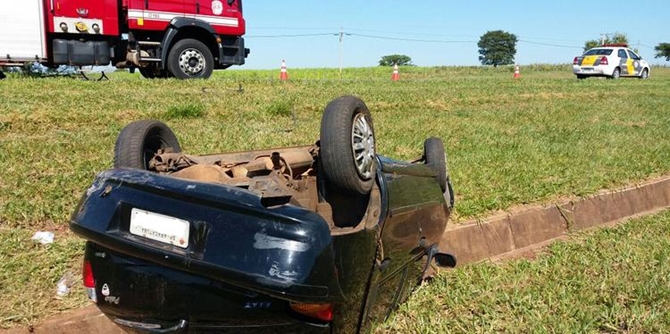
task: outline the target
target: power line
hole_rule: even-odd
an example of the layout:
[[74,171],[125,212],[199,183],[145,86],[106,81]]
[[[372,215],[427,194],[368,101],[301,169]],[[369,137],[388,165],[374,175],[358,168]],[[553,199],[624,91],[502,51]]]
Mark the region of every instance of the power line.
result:
[[463,35],[441,34],[427,33],[405,32],[397,32],[385,30],[377,30],[363,29],[349,28],[345,27],[343,28],[349,31],[367,32],[398,35],[417,36],[424,36],[443,37],[447,37],[470,38],[475,38],[478,36],[467,35]]
[[468,40],[470,41],[462,40],[440,40],[418,39],[404,38],[373,35],[362,34],[354,33],[350,33],[351,36],[355,36],[368,38],[379,39],[391,40],[402,41],[419,42],[436,43],[473,43],[476,41]]
[[[478,41],[472,40],[457,40],[435,39],[427,39],[409,38],[377,35],[348,32],[344,30],[330,32],[316,33],[294,34],[261,35],[246,35],[250,38],[286,38],[307,37],[330,36],[334,36],[338,37],[341,44],[343,36],[352,36],[375,39],[413,42],[432,43],[475,43]],[[582,49],[584,46],[566,45],[531,41],[526,39],[519,39],[518,41],[522,43],[560,48],[577,49]],[[654,47],[642,44],[638,45],[651,49],[654,49]],[[349,28],[348,31],[365,31],[362,29],[355,29]],[[291,29],[303,29],[301,28],[288,28]],[[448,36],[446,35],[433,35],[436,36]],[[423,34],[426,36],[432,36],[429,34]]]
[[327,36],[338,35],[338,33],[315,33],[311,34],[298,34],[276,35],[248,35],[245,37],[254,38],[283,38],[304,37],[323,36]]
[[580,46],[576,46],[562,45],[546,43],[536,42],[529,41],[520,39],[519,42],[525,43],[538,45],[555,47],[568,48],[575,48],[582,49],[582,47]]
[[281,27],[263,26],[257,27],[259,26],[247,26],[248,29],[253,30],[257,30],[255,29],[262,30],[335,30],[340,28],[338,27]]

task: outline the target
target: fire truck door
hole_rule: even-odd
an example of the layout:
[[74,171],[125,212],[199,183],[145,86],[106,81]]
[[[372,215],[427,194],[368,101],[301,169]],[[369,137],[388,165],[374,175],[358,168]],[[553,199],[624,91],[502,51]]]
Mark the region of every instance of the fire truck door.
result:
[[170,21],[175,17],[191,16],[185,13],[187,9],[185,5],[186,0],[131,0],[129,6],[128,14],[129,20],[129,25],[131,29],[150,30],[164,30]]

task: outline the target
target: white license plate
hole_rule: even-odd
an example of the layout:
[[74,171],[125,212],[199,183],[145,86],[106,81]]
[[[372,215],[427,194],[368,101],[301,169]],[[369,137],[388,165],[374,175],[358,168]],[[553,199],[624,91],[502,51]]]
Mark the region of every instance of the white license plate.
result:
[[169,216],[151,212],[135,208],[131,209],[130,226],[130,233],[134,235],[140,236],[168,244],[174,245],[183,248],[187,248],[189,244],[189,222],[184,220]]

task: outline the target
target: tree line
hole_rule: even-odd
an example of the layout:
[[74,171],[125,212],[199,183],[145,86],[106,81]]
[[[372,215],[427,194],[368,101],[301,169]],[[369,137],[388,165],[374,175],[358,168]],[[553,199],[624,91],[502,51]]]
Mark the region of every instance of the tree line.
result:
[[[487,32],[481,36],[478,44],[479,61],[483,65],[496,67],[500,65],[507,65],[514,64],[518,39],[516,35],[502,30],[496,30]],[[628,38],[625,33],[616,33],[612,34],[604,35],[599,39],[593,39],[585,41],[584,46],[584,52],[590,49],[607,44],[629,44]],[[383,56],[379,62],[379,66],[414,66],[410,56],[398,54],[389,55]],[[655,58],[665,58],[666,61],[670,61],[670,43],[660,43],[654,48],[655,52]]]

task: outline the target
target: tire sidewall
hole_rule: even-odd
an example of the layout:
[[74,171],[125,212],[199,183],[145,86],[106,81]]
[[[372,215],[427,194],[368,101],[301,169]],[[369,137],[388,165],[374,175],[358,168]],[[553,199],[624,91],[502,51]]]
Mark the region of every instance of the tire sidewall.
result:
[[375,176],[378,162],[375,151],[371,168],[372,173],[369,178],[364,178],[357,168],[352,146],[352,140],[353,122],[357,115],[362,114],[372,133],[373,141],[375,138],[373,121],[369,110],[363,101],[355,96],[347,95],[331,101],[325,109],[321,122],[320,154],[321,160],[321,166],[326,178],[336,189],[355,194],[368,194],[371,190],[375,181]]
[[114,150],[114,167],[117,168],[121,167],[139,169],[148,169],[147,162],[150,158],[146,156],[148,151],[155,153],[160,149],[164,149],[170,147],[174,153],[181,152],[181,148],[177,138],[170,128],[165,124],[159,121],[153,120],[142,120],[131,123],[124,127],[117,138]]
[[424,144],[424,156],[426,161],[426,165],[433,169],[436,173],[437,180],[443,193],[448,190],[447,182],[448,180],[448,173],[445,149],[442,140],[435,137],[425,139]]

